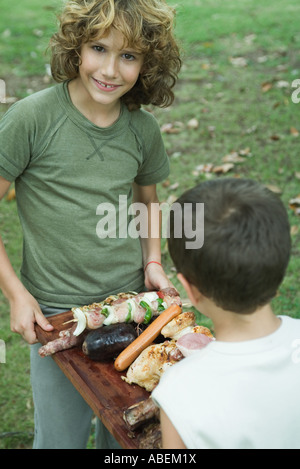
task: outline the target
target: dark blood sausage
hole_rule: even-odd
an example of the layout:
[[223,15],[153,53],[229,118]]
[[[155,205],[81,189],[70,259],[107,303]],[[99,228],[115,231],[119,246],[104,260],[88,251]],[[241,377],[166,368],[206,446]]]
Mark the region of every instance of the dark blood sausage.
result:
[[135,328],[132,324],[118,323],[119,324],[114,324],[97,329],[88,333],[83,343],[82,347],[83,353],[93,360],[96,361],[106,362],[114,359],[130,344],[137,338],[137,333]]

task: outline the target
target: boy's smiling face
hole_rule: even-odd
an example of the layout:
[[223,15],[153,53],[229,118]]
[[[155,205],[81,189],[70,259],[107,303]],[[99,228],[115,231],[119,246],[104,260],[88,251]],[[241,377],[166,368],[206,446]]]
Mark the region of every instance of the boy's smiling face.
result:
[[77,84],[77,89],[81,94],[81,102],[85,101],[86,105],[95,106],[107,107],[107,110],[112,109],[119,105],[120,98],[133,88],[137,81],[143,65],[143,55],[139,53],[130,47],[124,46],[124,37],[116,28],[111,28],[107,36],[84,44],[81,49],[81,64],[79,67],[79,75],[76,80]]

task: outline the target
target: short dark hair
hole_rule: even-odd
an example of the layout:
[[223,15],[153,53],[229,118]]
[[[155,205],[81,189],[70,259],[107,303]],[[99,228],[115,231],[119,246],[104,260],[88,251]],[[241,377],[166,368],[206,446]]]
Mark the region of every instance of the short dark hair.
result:
[[204,203],[204,245],[199,249],[186,249],[184,230],[181,238],[174,236],[175,213],[170,212],[170,222],[169,251],[175,266],[201,293],[212,300],[222,309],[240,313],[252,313],[259,307],[267,304],[274,298],[283,279],[289,262],[291,247],[290,227],[287,212],[279,197],[264,186],[252,180],[246,179],[223,178],[207,181],[184,193],[176,202],[183,206],[187,203],[192,204],[192,214],[195,226],[196,203]]

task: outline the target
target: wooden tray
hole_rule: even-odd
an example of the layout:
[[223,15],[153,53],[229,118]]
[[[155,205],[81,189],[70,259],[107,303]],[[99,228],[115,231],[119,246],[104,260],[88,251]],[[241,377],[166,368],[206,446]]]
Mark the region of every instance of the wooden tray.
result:
[[[148,398],[150,394],[144,389],[136,385],[129,385],[120,378],[127,373],[118,373],[114,368],[113,363],[102,363],[93,361],[84,355],[80,348],[74,348],[69,350],[59,352],[53,355],[53,359],[72,383],[95,413],[122,447],[126,449],[138,449],[138,432],[132,434],[127,427],[123,419],[123,410],[140,401]],[[64,326],[63,323],[73,318],[72,311],[53,316],[48,319],[55,329],[51,332],[47,332],[36,326],[37,337],[42,345],[57,338],[60,331],[64,329],[70,328],[70,324]]]

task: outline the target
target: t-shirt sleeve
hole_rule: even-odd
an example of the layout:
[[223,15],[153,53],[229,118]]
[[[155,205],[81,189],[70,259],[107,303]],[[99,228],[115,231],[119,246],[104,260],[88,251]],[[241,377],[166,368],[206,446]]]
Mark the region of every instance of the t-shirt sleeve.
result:
[[22,101],[13,104],[0,121],[0,175],[8,181],[13,182],[22,173],[29,163],[31,155],[31,142],[34,137],[34,130],[32,125],[32,121],[27,111],[27,106],[24,106]]
[[143,162],[135,179],[136,183],[143,186],[156,184],[166,179],[169,175],[170,171],[169,158],[166,152],[163,140],[157,120],[149,113],[145,111],[140,111],[138,133],[141,139],[141,143],[143,154]]

